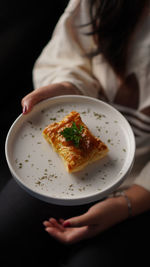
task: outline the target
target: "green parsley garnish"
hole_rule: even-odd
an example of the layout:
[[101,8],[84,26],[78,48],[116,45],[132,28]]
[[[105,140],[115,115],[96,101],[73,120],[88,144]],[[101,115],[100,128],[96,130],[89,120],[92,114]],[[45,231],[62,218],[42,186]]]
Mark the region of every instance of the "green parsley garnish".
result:
[[79,147],[79,144],[82,137],[82,131],[84,127],[80,125],[79,124],[79,129],[77,126],[75,122],[73,122],[71,127],[67,127],[61,132],[61,136],[62,135],[65,137],[66,141],[72,141],[75,147]]

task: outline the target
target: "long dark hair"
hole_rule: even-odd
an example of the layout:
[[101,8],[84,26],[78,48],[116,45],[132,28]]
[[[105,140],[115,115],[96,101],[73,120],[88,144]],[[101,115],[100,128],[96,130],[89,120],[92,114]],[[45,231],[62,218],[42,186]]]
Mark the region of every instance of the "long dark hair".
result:
[[98,45],[98,49],[96,51],[92,52],[92,56],[102,53],[104,57],[109,63],[113,68],[116,73],[120,76],[124,75],[126,68],[128,49],[129,42],[133,32],[134,32],[136,26],[142,15],[147,2],[147,0],[88,0],[90,5],[90,12],[92,28],[93,29],[90,34],[96,36]]

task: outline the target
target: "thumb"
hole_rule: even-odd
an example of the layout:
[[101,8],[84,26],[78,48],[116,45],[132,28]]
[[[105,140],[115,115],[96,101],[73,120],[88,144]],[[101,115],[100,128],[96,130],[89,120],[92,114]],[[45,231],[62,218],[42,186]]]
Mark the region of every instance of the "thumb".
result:
[[54,91],[55,87],[54,85],[48,85],[50,86],[41,87],[33,91],[24,97],[21,102],[22,107],[23,111],[23,114],[25,114],[29,113],[32,109],[34,105],[35,105],[42,100],[46,99],[52,96],[52,92]]
[[31,92],[31,93],[27,95],[22,99],[21,103],[22,107],[22,110],[23,114],[26,114],[30,112],[35,104],[39,102],[40,100],[38,102],[38,100],[35,93],[33,92]]
[[90,213],[87,212],[85,213],[84,214],[79,216],[73,217],[64,221],[63,224],[64,227],[79,227],[86,226],[90,224],[93,224],[93,218],[92,218]]

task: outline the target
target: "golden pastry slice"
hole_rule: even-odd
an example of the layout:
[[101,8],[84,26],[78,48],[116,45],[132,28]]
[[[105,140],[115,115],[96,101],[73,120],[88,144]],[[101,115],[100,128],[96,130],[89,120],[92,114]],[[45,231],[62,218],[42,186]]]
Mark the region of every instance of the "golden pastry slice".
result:
[[79,113],[75,111],[72,111],[59,122],[52,123],[45,128],[43,132],[43,135],[47,141],[51,144],[53,148],[62,158],[66,168],[68,172],[76,172],[82,169],[87,165],[102,158],[106,155],[108,151],[108,147],[98,138],[93,135],[88,128],[82,121]]

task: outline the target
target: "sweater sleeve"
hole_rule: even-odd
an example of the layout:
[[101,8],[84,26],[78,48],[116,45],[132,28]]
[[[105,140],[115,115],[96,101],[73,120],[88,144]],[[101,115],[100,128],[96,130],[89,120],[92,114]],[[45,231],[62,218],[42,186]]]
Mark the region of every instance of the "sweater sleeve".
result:
[[143,187],[149,191],[150,191],[150,160],[141,171],[137,177],[134,182],[134,184],[136,184]]
[[33,70],[33,77],[34,87],[37,88],[50,84],[64,82],[69,82],[76,86],[80,90],[82,94],[87,95],[93,97],[97,97],[100,85],[94,76],[92,70],[92,60],[85,55],[92,51],[95,45],[93,38],[85,33],[89,32],[91,27],[89,24],[83,27],[81,25],[88,23],[90,19],[88,15],[88,9],[86,0],[71,0],[68,6],[65,10],[63,14],[60,18],[56,26],[50,41],[43,50],[41,54],[35,63]]

